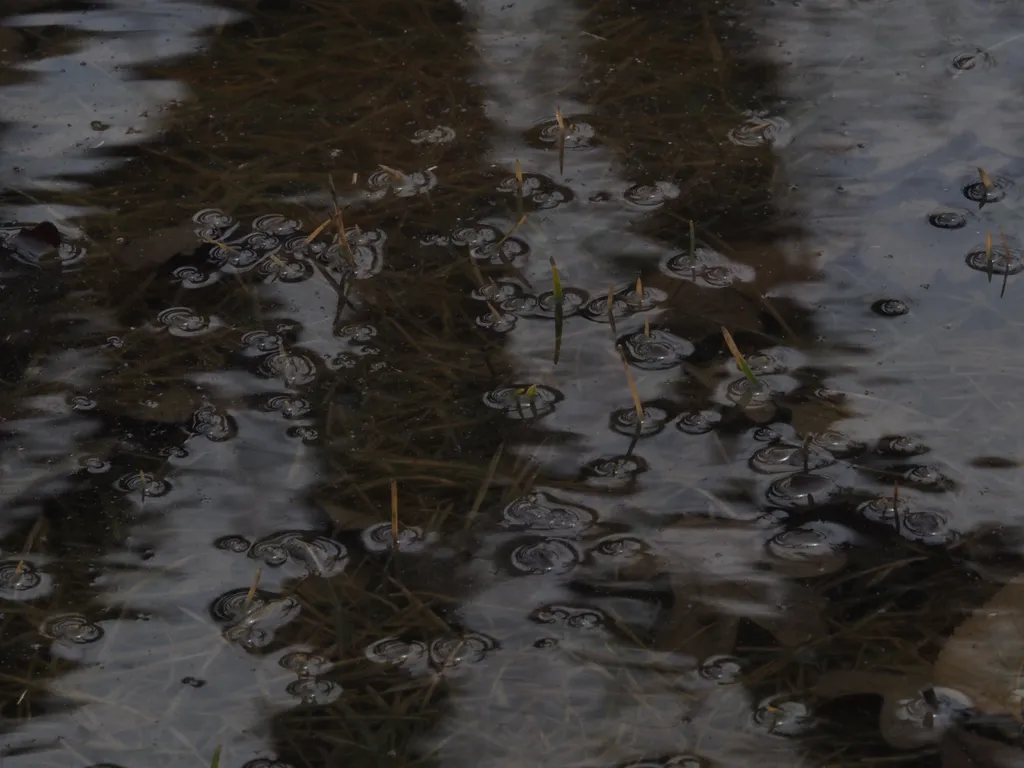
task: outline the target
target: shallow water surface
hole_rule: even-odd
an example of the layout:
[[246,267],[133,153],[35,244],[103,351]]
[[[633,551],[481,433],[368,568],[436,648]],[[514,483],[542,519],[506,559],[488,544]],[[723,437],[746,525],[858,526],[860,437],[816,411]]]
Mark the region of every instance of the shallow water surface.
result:
[[683,4],[475,0],[111,2],[100,5],[13,0],[0,17],[0,180],[2,487],[0,594],[4,766],[397,766],[624,766],[940,764],[1019,753],[1022,555],[1017,347],[1022,267],[1018,223],[1024,11],[1000,0],[819,0]]

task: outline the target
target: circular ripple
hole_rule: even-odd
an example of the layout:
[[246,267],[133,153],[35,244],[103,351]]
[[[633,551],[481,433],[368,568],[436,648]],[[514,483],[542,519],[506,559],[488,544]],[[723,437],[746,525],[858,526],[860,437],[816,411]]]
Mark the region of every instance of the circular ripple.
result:
[[614,536],[603,540],[592,547],[591,552],[596,555],[606,557],[629,558],[642,554],[648,550],[648,546],[640,539],[628,536]]
[[931,545],[948,544],[957,537],[949,528],[945,517],[940,513],[930,510],[910,510],[901,516],[900,532],[905,538]]
[[876,452],[884,456],[901,457],[910,457],[922,454],[927,453],[930,449],[920,441],[913,436],[888,436],[880,439],[876,447]]
[[[529,248],[525,242],[515,237],[505,237],[505,233],[492,225],[480,224],[480,225],[460,228],[452,233],[451,243],[457,246],[468,247],[470,256],[476,260],[497,265],[513,261],[518,258],[522,257],[529,252]],[[504,241],[500,249],[495,247],[499,241]]]
[[251,545],[249,540],[240,536],[230,535],[218,538],[214,542],[214,546],[222,550],[237,553],[246,553]]
[[213,442],[221,442],[233,438],[237,433],[237,426],[233,418],[211,405],[204,405],[199,408],[193,416],[190,429],[193,434],[202,436]]
[[[557,144],[562,138],[562,145],[566,150],[575,149],[583,149],[592,146],[597,132],[592,125],[583,121],[577,121],[569,117],[563,117],[565,127],[564,131],[560,128],[556,119],[545,120],[537,138],[548,144]],[[564,133],[564,137],[559,135]]]
[[904,468],[903,475],[904,483],[921,490],[936,492],[944,492],[956,488],[956,482],[936,467],[928,465],[917,465],[910,467]]
[[937,228],[949,230],[961,229],[966,226],[968,222],[972,217],[972,213],[964,209],[949,209],[932,212],[928,217],[928,223]]
[[110,462],[99,457],[92,456],[84,458],[81,462],[81,467],[91,474],[98,474],[106,472],[110,470],[112,466]]
[[283,348],[284,340],[279,334],[271,334],[265,331],[260,330],[246,333],[241,340],[242,345],[247,352],[259,355],[278,352]]
[[966,184],[961,190],[967,199],[982,205],[1002,201],[1014,188],[1014,182],[1006,177],[997,176],[989,178],[992,183],[990,187],[980,180]]
[[742,672],[742,665],[738,658],[728,655],[714,655],[702,661],[697,671],[701,678],[720,685],[729,685],[738,681]]
[[849,540],[849,532],[837,526],[826,523],[813,522],[801,526],[784,530],[771,537],[765,547],[771,558],[774,570],[795,578],[808,578],[837,572],[845,566],[847,559],[844,549]]
[[493,331],[500,334],[508,333],[515,328],[518,320],[518,316],[512,313],[500,313],[496,316],[493,312],[488,312],[475,318],[475,322],[478,327]]
[[771,483],[767,492],[768,501],[774,506],[783,509],[794,509],[819,505],[829,500],[837,491],[834,481],[828,476],[811,473],[798,472],[778,479]]
[[863,453],[866,449],[865,443],[854,439],[837,430],[828,430],[814,434],[810,442],[838,458],[849,458]]
[[[535,297],[531,296],[524,296],[503,300],[499,306],[502,310],[513,312],[523,317],[552,319],[556,318],[559,308],[559,303],[555,298],[553,292],[544,292]],[[584,291],[571,287],[564,287],[560,310],[563,317],[568,317],[578,312],[588,299],[588,294]]]
[[665,181],[658,181],[651,184],[635,184],[624,191],[623,196],[626,201],[634,205],[645,208],[656,207],[662,205],[667,201],[678,197],[680,193],[679,189],[675,184]]
[[337,242],[331,245],[326,254],[326,259],[333,264],[345,263],[348,273],[357,279],[366,279],[380,273],[384,263],[387,237],[383,229],[366,229],[352,227],[345,230],[345,241],[348,247],[343,247]]
[[961,720],[974,707],[974,703],[966,696],[957,690],[943,687],[933,687],[927,697],[921,691],[916,696],[901,699],[883,708],[881,725],[883,734],[888,742],[902,749],[911,749],[936,743],[953,724]]
[[557,538],[535,539],[517,546],[509,553],[509,560],[514,572],[531,575],[558,574],[568,573],[580,563],[580,556],[576,549],[564,540]]
[[591,481],[591,485],[597,485],[610,489],[627,487],[636,480],[637,475],[647,470],[647,463],[641,458],[634,455],[625,455],[598,459],[587,464],[583,469],[583,476]]
[[171,487],[165,480],[157,478],[149,472],[136,472],[123,475],[114,482],[114,487],[119,491],[130,494],[138,494],[148,497],[158,497],[167,494]]
[[317,679],[310,677],[303,677],[290,683],[286,687],[286,692],[302,701],[305,705],[325,705],[336,699],[342,692],[342,687],[333,681]]
[[205,287],[213,284],[219,281],[220,277],[220,273],[215,272],[211,273],[192,266],[183,266],[175,269],[172,273],[172,279],[183,288],[192,289]]
[[1015,275],[1024,270],[1024,261],[1021,256],[1021,250],[1011,248],[1008,253],[1003,244],[993,245],[990,252],[984,247],[977,247],[967,254],[965,261],[970,268],[978,271],[1000,275]]
[[307,400],[300,397],[289,395],[277,395],[269,397],[264,404],[264,409],[273,412],[279,412],[285,419],[293,419],[300,418],[308,414],[311,409],[311,403]]
[[367,659],[374,663],[401,666],[410,666],[425,658],[427,654],[427,647],[423,642],[416,640],[406,641],[396,637],[387,637],[369,645],[365,648],[364,653]]
[[993,65],[994,60],[990,53],[982,49],[978,49],[974,51],[963,52],[954,56],[950,63],[952,69],[959,72],[987,69]]
[[730,382],[726,389],[726,395],[730,401],[738,405],[742,404],[745,408],[754,409],[767,406],[772,404],[773,394],[771,388],[765,380],[761,379],[755,384],[743,377]]
[[407,553],[421,551],[428,545],[428,537],[421,528],[412,526],[404,526],[399,529],[397,546],[395,545],[390,522],[373,525],[363,530],[360,535],[361,541],[366,550],[373,553],[382,553],[391,552],[396,549]]
[[416,131],[410,141],[415,144],[432,145],[446,144],[455,140],[456,133],[453,129],[445,126],[437,126],[429,129],[420,129]]
[[229,215],[218,209],[208,208],[199,211],[192,216],[193,223],[197,225],[195,231],[196,235],[204,239],[218,240],[237,226],[237,222]]
[[332,539],[299,531],[287,531],[267,537],[256,542],[249,551],[249,556],[263,561],[267,566],[276,567],[283,565],[290,560],[300,562],[308,572],[316,576],[329,577],[337,574],[344,570],[348,560],[348,554],[345,547]]
[[317,373],[316,365],[311,359],[302,354],[285,352],[276,352],[261,359],[257,367],[258,374],[269,379],[281,379],[286,385],[291,387],[308,385],[315,380]]
[[486,393],[483,397],[484,404],[489,408],[500,411],[510,418],[524,420],[538,419],[548,415],[554,411],[556,406],[563,398],[562,394],[555,389],[542,385],[501,387]]
[[862,503],[857,510],[864,518],[873,522],[895,523],[897,516],[901,519],[909,512],[909,506],[906,500],[889,496],[882,496]]
[[628,361],[637,368],[648,370],[667,370],[675,367],[695,352],[694,344],[665,330],[653,329],[648,335],[641,331],[621,338],[619,342]]
[[765,113],[748,113],[747,121],[730,130],[727,135],[730,142],[739,146],[752,147],[767,145],[785,145],[789,124],[785,119],[777,116],[770,116]]
[[298,283],[309,279],[313,276],[315,271],[314,267],[310,262],[290,259],[286,260],[275,257],[262,262],[258,268],[258,272],[266,282]]
[[556,605],[548,605],[535,610],[530,617],[533,621],[544,624],[561,623],[568,627],[575,629],[591,629],[599,627],[606,623],[606,617],[600,612],[595,609]]
[[329,670],[330,664],[323,656],[301,652],[292,652],[282,656],[278,663],[282,667],[302,677],[315,677],[325,673]]
[[874,313],[883,317],[895,317],[908,314],[910,310],[908,305],[902,300],[889,298],[878,300],[871,304],[871,309]]
[[761,702],[752,716],[753,724],[775,735],[790,737],[802,735],[815,727],[817,723],[806,704],[802,702],[783,695],[769,698]]
[[168,328],[171,334],[179,336],[187,337],[200,335],[210,328],[210,320],[200,315],[187,307],[172,307],[163,311],[158,315],[157,319],[160,324]]
[[679,419],[676,424],[677,429],[687,434],[696,435],[711,433],[722,420],[721,414],[715,411],[709,410],[703,410],[701,411],[693,411],[683,415]]
[[688,252],[676,254],[663,263],[663,270],[674,277],[700,283],[711,288],[725,288],[737,282],[752,282],[756,273],[750,266],[736,263],[713,249],[703,246],[698,246],[692,255]]
[[428,650],[428,657],[431,664],[439,670],[446,670],[459,665],[477,663],[483,660],[488,653],[496,649],[498,645],[494,639],[480,633],[470,632],[459,636],[440,638],[430,643]]
[[73,410],[81,412],[94,410],[98,405],[97,401],[85,395],[75,395],[70,400],[70,404]]
[[618,433],[629,436],[649,436],[659,433],[663,430],[669,416],[663,409],[652,406],[642,406],[642,417],[639,421],[639,431],[637,413],[635,408],[626,408],[618,410],[612,413],[610,421],[611,429]]
[[806,452],[802,446],[795,446],[779,444],[760,447],[753,453],[748,462],[749,466],[756,471],[765,474],[779,474],[818,469],[835,463],[833,456],[813,446],[809,446]]
[[431,171],[419,171],[408,173],[404,173],[382,168],[369,175],[367,180],[368,188],[366,195],[370,201],[379,201],[390,195],[400,198],[408,198],[427,193],[437,185],[437,176]]
[[42,577],[38,570],[29,562],[22,560],[18,561],[7,561],[0,563],[0,592],[27,592],[39,586],[42,582]]
[[502,512],[502,525],[506,527],[545,531],[578,532],[590,527],[597,520],[597,513],[584,507],[564,502],[544,492],[534,492],[507,505]]
[[40,634],[51,639],[76,644],[87,644],[99,640],[104,634],[102,628],[95,624],[90,622],[83,616],[79,614],[65,614],[58,616],[52,617],[45,622],[40,629]]

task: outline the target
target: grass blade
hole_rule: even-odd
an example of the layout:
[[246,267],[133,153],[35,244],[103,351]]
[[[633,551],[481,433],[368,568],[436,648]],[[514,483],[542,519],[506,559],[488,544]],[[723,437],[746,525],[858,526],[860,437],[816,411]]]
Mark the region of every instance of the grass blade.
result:
[[744,376],[751,384],[755,386],[759,385],[759,381],[749,366],[747,362],[737,346],[730,332],[723,326],[721,330],[725,342],[739,369]]
[[222,749],[221,745],[218,745],[215,749],[210,764],[210,768],[219,768]]
[[985,250],[988,282],[991,283],[993,274],[994,264],[993,265],[992,241],[991,232],[986,232],[986,243]]

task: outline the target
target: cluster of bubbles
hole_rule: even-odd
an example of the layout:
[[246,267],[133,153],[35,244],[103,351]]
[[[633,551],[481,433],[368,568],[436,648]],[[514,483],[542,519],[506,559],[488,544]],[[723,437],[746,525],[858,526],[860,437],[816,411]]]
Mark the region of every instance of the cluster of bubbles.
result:
[[[208,254],[206,267],[187,266],[176,269],[174,276],[185,287],[203,287],[217,281],[216,273],[247,273],[253,271],[265,281],[289,283],[305,281],[315,275],[317,263],[343,278],[365,279],[379,273],[384,261],[387,237],[382,230],[353,227],[344,230],[342,238],[330,227],[313,239],[304,231],[302,223],[277,214],[258,216],[246,227],[219,209],[204,209],[193,216],[197,238],[212,244]],[[382,170],[370,178],[371,196],[383,196],[391,192],[406,194],[412,188],[420,191],[415,181],[403,186]],[[199,321],[179,308],[178,315],[186,325],[194,325]]]
[[414,674],[425,674],[431,671],[446,674],[465,666],[479,663],[499,647],[497,640],[478,632],[464,632],[459,634],[442,636],[429,641],[414,639],[404,639],[396,636],[384,638],[371,644],[364,649],[364,656],[372,663],[402,668]]
[[305,705],[326,705],[337,699],[342,694],[342,687],[337,683],[324,677],[330,670],[332,665],[322,656],[300,651],[292,651],[281,657],[278,662],[281,667],[295,674],[297,678],[288,684],[286,691]]
[[210,609],[212,616],[226,625],[223,631],[224,637],[248,650],[266,647],[272,642],[277,631],[298,615],[300,607],[298,601],[293,597],[275,595],[264,591],[241,588],[224,593],[215,600]]

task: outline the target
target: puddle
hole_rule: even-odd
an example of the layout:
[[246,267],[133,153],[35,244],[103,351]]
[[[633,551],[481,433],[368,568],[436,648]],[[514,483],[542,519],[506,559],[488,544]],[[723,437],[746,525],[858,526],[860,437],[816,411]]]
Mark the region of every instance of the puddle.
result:
[[828,765],[882,761],[1008,760],[1019,748],[1020,684],[1014,601],[1024,569],[1016,409],[1020,153],[1014,92],[1024,17],[1006,2],[819,2],[658,7],[527,2],[320,3],[110,2],[98,7],[24,0],[0,15],[4,125],[0,135],[0,374],[2,410],[0,564],[5,766],[213,765],[259,768],[381,764],[589,766]]

